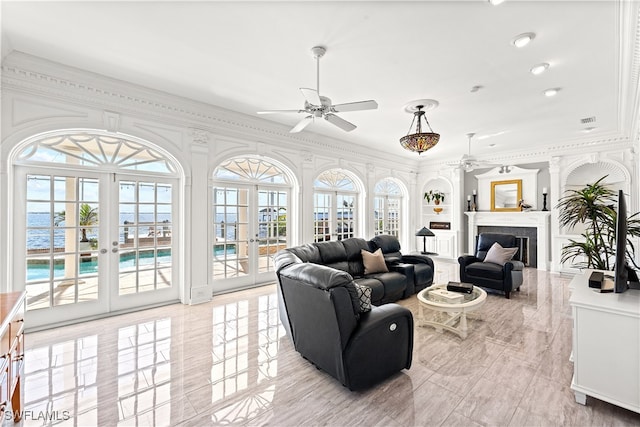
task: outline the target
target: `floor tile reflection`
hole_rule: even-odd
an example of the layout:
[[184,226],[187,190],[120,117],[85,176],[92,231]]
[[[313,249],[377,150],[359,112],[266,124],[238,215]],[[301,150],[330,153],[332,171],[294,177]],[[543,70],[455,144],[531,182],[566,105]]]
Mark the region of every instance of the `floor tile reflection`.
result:
[[[428,327],[415,327],[413,367],[364,392],[351,392],[297,354],[279,322],[274,285],[217,296],[209,303],[192,306],[174,305],[26,335],[25,378],[25,410],[57,415],[59,419],[49,420],[25,418],[22,425],[179,425],[184,426],[227,425],[257,426],[342,425],[412,426],[417,425],[640,425],[640,415],[591,398],[586,406],[576,405],[569,387],[573,368],[569,359],[571,348],[571,315],[567,288],[570,278],[527,268],[524,287],[509,300],[498,294],[489,294],[486,304],[469,318],[470,335],[466,339]],[[457,264],[436,260],[439,277],[457,279]],[[418,315],[418,304],[415,296],[399,302]]]

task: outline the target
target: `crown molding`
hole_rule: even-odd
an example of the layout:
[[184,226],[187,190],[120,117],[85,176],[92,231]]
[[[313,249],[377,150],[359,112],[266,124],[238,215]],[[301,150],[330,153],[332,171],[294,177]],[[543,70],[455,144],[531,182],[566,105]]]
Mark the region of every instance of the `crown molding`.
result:
[[416,161],[385,153],[372,152],[365,146],[308,132],[292,135],[286,126],[216,106],[151,89],[19,52],[14,51],[1,63],[3,90],[10,89],[38,96],[44,96],[66,102],[117,112],[123,114],[128,113],[190,129],[196,128],[221,135],[283,145],[300,150],[301,146],[320,155],[340,153],[341,157],[352,157],[361,161],[371,161],[396,164],[400,167]]
[[640,105],[640,4],[636,1],[618,1],[620,22],[619,27],[620,46],[619,77],[620,81],[618,97],[620,104],[619,124],[620,129],[629,128],[631,135],[637,135],[639,126],[638,122],[639,118],[638,114]]

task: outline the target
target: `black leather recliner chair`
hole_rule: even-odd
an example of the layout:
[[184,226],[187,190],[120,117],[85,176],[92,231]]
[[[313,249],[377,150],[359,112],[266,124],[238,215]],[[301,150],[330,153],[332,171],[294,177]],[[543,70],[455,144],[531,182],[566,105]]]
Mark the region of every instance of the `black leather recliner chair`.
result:
[[351,390],[365,389],[404,369],[409,369],[412,362],[413,338],[413,317],[410,310],[394,303],[385,304],[379,307],[373,306],[370,311],[362,313],[353,279],[349,273],[322,265],[301,261],[293,252],[284,250],[277,253],[275,257],[276,268],[279,285],[278,290],[280,318],[296,349],[301,355],[321,369],[337,379]]
[[[476,246],[475,255],[464,255],[459,257],[458,261],[460,265],[460,278],[461,282],[470,283],[485,288],[497,290],[504,292],[506,298],[510,298],[510,292],[519,289],[523,282],[523,271],[524,265],[520,260],[522,251],[521,249],[520,240],[513,235],[500,233],[481,233],[476,240]],[[483,262],[486,256],[488,251],[496,241],[503,247],[508,248],[518,247],[519,249],[512,260],[505,263],[504,266],[488,262]]]
[[401,246],[397,237],[390,235],[379,235],[371,239],[371,243],[375,246],[374,250],[380,248],[388,265],[396,265],[409,264],[413,265],[413,286],[408,284],[403,294],[402,298],[406,298],[420,291],[429,286],[433,283],[434,273],[434,264],[431,258],[425,255],[418,254],[412,255],[403,255],[401,252]]

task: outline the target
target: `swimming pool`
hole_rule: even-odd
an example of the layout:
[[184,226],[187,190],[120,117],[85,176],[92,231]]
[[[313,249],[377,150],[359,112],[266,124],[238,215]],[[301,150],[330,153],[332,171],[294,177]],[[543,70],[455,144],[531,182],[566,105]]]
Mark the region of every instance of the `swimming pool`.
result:
[[[120,253],[120,259],[119,270],[124,271],[136,268],[136,259],[138,267],[152,266],[154,263],[167,265],[171,263],[171,249],[157,249],[158,256],[155,259],[153,250],[140,250],[137,257],[135,251]],[[51,279],[51,275],[49,258],[27,259],[27,282]],[[98,262],[97,257],[88,257],[83,259],[79,264],[79,275],[95,275],[98,271]],[[214,256],[232,255],[236,253],[235,244],[218,244],[214,245]],[[61,279],[65,277],[65,259],[61,257],[54,260],[53,273],[53,279]]]
[[[155,263],[169,265],[172,258],[171,249],[159,249],[155,258],[153,250],[138,251],[137,255],[135,251],[123,253],[120,256],[119,270],[123,271],[136,268],[154,265]],[[27,260],[27,281],[46,280],[50,278],[50,265],[48,257],[35,260]],[[79,276],[92,275],[98,273],[98,261],[96,257],[88,257],[82,259],[79,265]],[[53,268],[53,279],[60,279],[65,277],[65,262],[64,258],[55,258]]]

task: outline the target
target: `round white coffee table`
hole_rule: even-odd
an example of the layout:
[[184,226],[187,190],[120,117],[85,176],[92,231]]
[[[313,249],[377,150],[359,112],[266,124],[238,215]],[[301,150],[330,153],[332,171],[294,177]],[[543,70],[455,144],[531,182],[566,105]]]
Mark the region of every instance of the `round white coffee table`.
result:
[[[468,333],[468,329],[466,313],[476,310],[483,305],[487,298],[487,294],[482,288],[475,286],[470,294],[454,292],[450,292],[446,290],[447,284],[438,284],[429,287],[418,293],[419,308],[420,316],[419,326],[434,326],[437,330],[441,331],[445,329],[457,334],[463,339],[467,337]],[[438,312],[434,319],[427,319],[423,312],[424,308]]]

